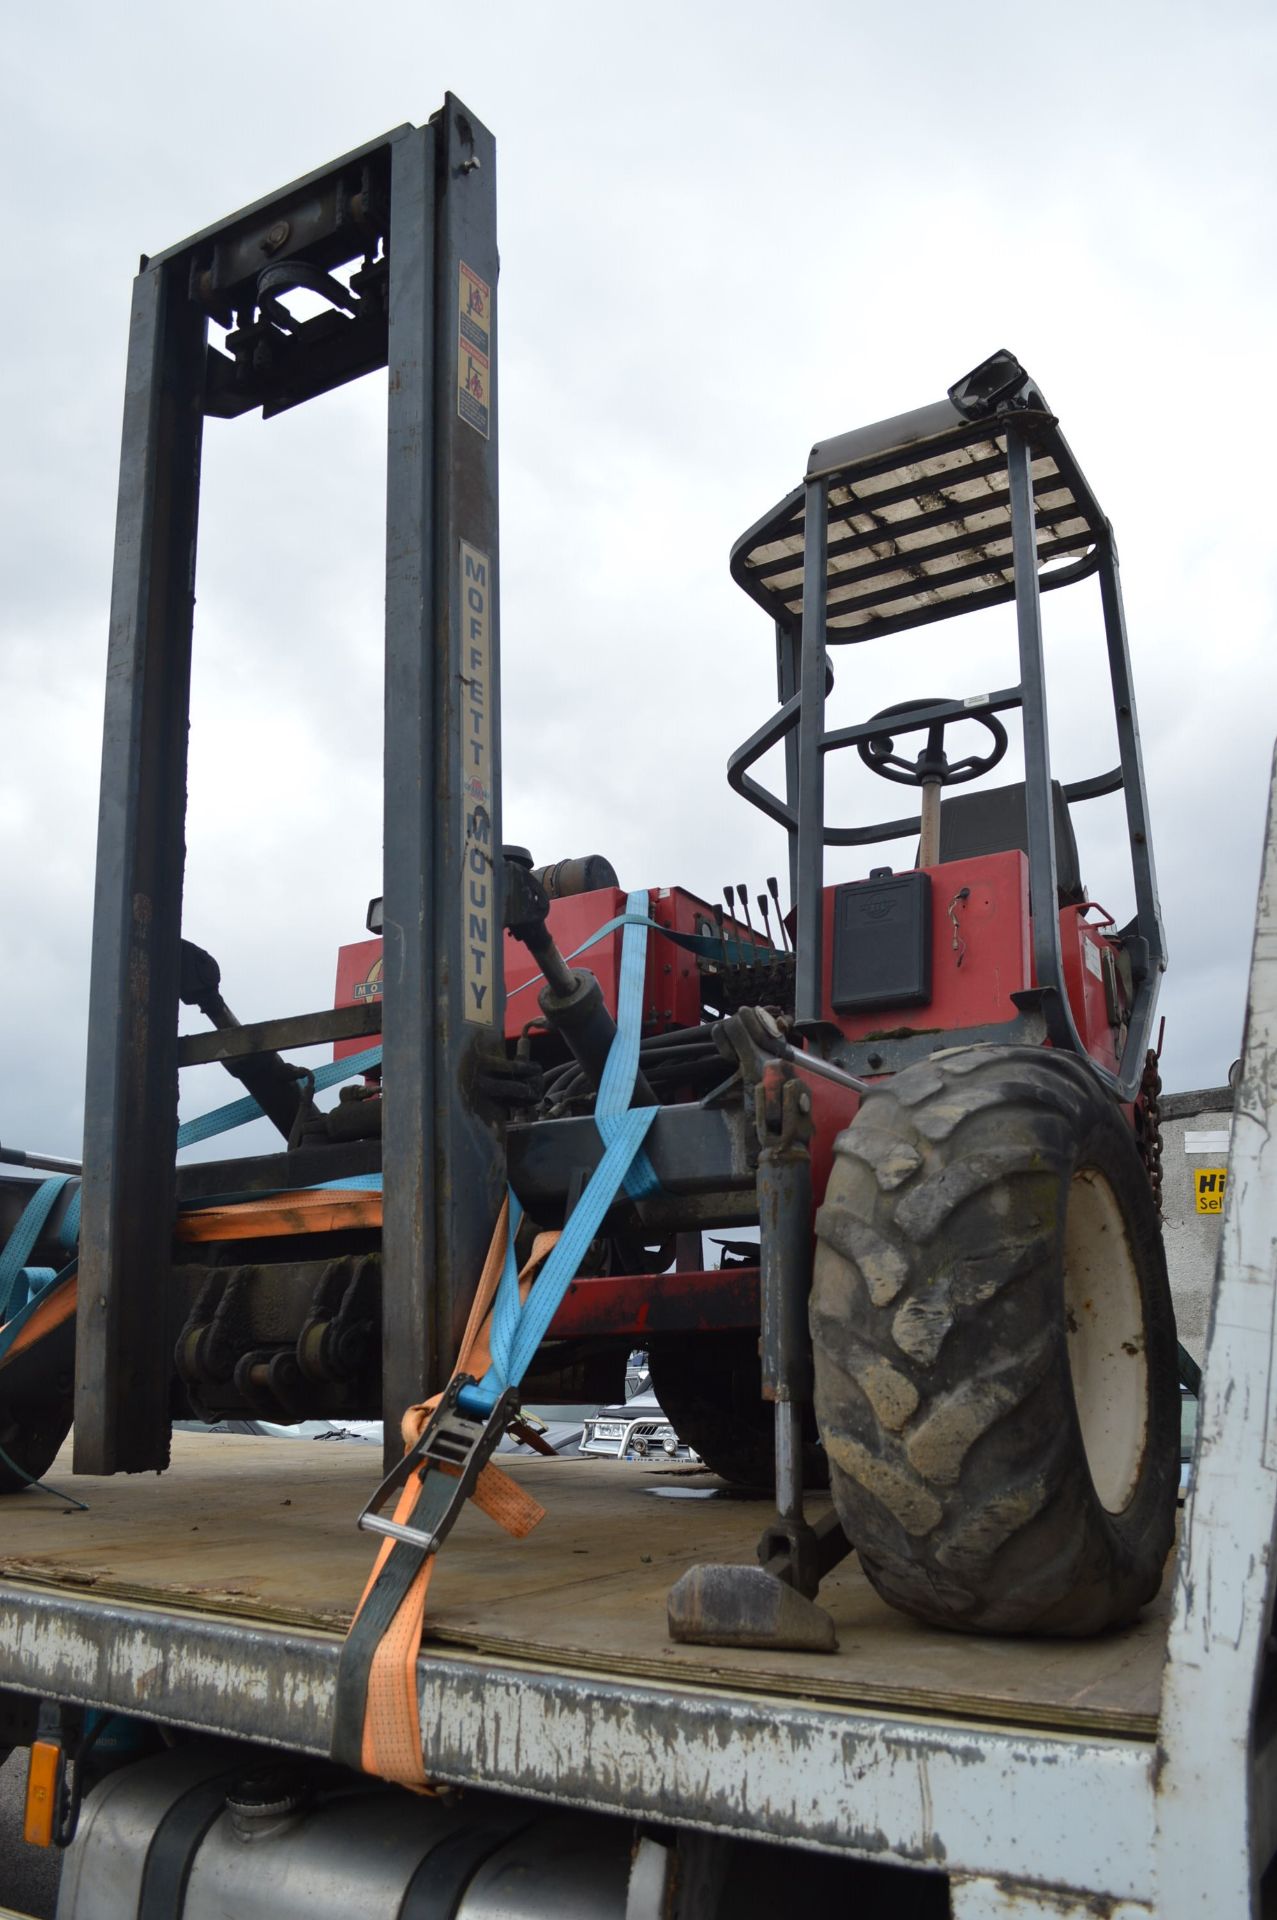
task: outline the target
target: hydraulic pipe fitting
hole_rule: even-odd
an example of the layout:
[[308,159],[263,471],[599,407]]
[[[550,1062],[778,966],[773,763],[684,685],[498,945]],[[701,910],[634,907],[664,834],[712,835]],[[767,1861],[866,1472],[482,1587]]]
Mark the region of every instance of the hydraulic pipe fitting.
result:
[[[597,1092],[617,1030],[596,977],[587,969],[573,969],[561,954],[548,929],[549,898],[526,849],[507,846],[502,849],[505,862],[505,927],[529,950],[546,980],[539,996],[540,1010],[552,1028],[561,1033],[574,1057]],[[641,1075],[636,1076],[632,1099],[634,1105],[647,1106],[658,1104],[656,1097]]]

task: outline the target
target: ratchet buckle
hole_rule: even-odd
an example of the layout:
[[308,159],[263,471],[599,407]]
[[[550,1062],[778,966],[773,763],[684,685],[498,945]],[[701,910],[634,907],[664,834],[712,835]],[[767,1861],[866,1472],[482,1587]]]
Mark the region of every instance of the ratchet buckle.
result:
[[[471,1376],[460,1374],[450,1381],[416,1442],[383,1480],[358,1517],[358,1528],[386,1536],[428,1554],[436,1553],[450,1531],[511,1420],[518,1414],[518,1389],[507,1387],[484,1418],[467,1414],[458,1404],[462,1390],[477,1384]],[[382,1510],[415,1473],[420,1478],[420,1492],[407,1522],[385,1517]]]

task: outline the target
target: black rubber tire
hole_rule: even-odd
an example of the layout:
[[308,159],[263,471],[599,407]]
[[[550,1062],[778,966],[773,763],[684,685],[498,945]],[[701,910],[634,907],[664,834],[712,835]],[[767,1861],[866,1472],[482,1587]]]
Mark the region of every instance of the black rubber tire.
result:
[[34,1481],[41,1480],[52,1464],[71,1428],[73,1410],[68,1402],[32,1411],[24,1410],[6,1419],[4,1406],[0,1403],[0,1447],[9,1460],[0,1457],[0,1496],[23,1491]]
[[[1176,1334],[1159,1223],[1147,1177],[1121,1110],[1080,1061],[1046,1049],[982,1047],[947,1051],[902,1072],[868,1097],[840,1139],[820,1213],[811,1310],[818,1423],[831,1464],[834,1503],[871,1581],[885,1600],[925,1622],[971,1631],[1087,1635],[1128,1620],[1157,1592],[1173,1538],[1179,1466]],[[1070,1193],[1079,1176],[1092,1193],[1107,1184],[1131,1258],[1123,1271],[1143,1324],[1146,1397],[1142,1453],[1120,1512],[1103,1506],[1092,1476],[1071,1372],[1063,1254]],[[1079,1201],[1074,1231],[1093,1235],[1094,1214]]]
[[[657,1337],[649,1342],[649,1366],[655,1394],[677,1435],[698,1453],[709,1469],[732,1484],[762,1491],[774,1489],[774,1410],[762,1397],[757,1331],[742,1329],[718,1333]],[[828,1465],[810,1408],[804,1424],[804,1484],[812,1489],[829,1486]]]
[[0,1368],[0,1447],[13,1463],[13,1468],[0,1458],[0,1496],[23,1491],[35,1479],[43,1478],[70,1431],[73,1418],[73,1387],[75,1352],[75,1317],[71,1315],[35,1344],[6,1358]]

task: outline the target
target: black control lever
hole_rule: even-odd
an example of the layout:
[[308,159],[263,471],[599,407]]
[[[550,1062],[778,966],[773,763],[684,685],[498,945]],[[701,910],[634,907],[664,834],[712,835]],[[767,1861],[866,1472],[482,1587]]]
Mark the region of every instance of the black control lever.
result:
[[[222,1062],[226,1070],[245,1087],[286,1140],[292,1140],[301,1120],[317,1117],[317,1109],[305,1088],[311,1077],[273,1051]],[[179,997],[183,1004],[197,1007],[218,1031],[232,1030],[242,1024],[222,997],[220,969],[215,957],[193,943],[182,938],[180,950]]]

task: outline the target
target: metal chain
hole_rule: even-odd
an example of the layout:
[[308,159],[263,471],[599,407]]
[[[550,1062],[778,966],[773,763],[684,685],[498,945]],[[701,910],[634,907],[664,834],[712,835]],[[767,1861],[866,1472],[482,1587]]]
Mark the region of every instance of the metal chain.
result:
[[1141,1159],[1147,1171],[1154,1200],[1160,1216],[1162,1205],[1162,1185],[1163,1181],[1160,1095],[1162,1087],[1157,1051],[1150,1049],[1147,1054],[1140,1090],[1143,1107],[1137,1107],[1137,1141]]

